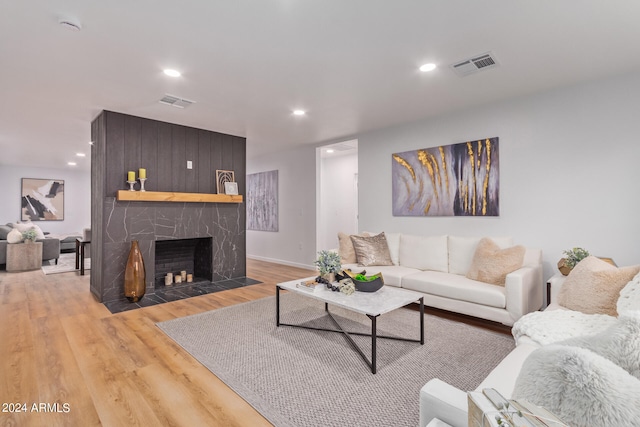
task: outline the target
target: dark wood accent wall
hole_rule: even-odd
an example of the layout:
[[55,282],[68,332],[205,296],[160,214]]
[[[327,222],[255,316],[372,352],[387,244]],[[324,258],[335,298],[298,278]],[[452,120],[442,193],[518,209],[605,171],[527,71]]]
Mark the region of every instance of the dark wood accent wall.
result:
[[[246,276],[246,219],[245,204],[146,202],[120,202],[116,200],[116,191],[129,188],[126,182],[127,171],[135,171],[137,178],[139,167],[147,170],[146,191],[205,193],[216,193],[216,169],[234,170],[240,194],[245,194],[246,158],[246,142],[245,138],[107,111],[103,111],[92,123],[92,238],[91,253],[92,259],[91,290],[101,302],[123,298],[124,268],[132,240],[138,240],[145,262],[147,281],[147,292],[154,292],[153,271],[155,241],[203,237],[212,237],[213,244],[212,251],[214,271],[211,281]],[[187,160],[193,161],[193,169],[187,169]]]

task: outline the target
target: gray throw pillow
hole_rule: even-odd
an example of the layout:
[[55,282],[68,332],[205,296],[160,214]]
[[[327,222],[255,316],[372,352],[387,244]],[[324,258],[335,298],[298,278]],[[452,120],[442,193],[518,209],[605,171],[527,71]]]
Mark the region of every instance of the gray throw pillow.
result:
[[7,240],[7,236],[8,234],[12,229],[11,227],[4,225],[0,225],[0,240]]

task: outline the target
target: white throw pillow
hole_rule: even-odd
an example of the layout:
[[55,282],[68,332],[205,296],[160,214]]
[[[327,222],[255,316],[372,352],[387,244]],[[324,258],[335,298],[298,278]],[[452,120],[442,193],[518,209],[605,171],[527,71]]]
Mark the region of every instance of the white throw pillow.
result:
[[399,260],[402,266],[424,270],[431,270],[444,272],[448,272],[448,260],[447,235],[439,236],[419,236],[402,234],[400,237]]
[[37,225],[31,222],[23,222],[19,223],[14,223],[12,228],[16,229],[22,233],[31,229],[34,229],[36,232],[36,239],[42,239],[46,238],[41,228]]
[[634,276],[632,280],[627,283],[620,292],[620,295],[617,301],[617,311],[620,315],[626,311],[635,310],[640,310],[640,272]]
[[[468,237],[448,236],[449,268],[449,273],[462,275],[466,275],[470,267],[478,244],[482,237]],[[492,240],[502,249],[512,246],[512,237],[491,237]]]

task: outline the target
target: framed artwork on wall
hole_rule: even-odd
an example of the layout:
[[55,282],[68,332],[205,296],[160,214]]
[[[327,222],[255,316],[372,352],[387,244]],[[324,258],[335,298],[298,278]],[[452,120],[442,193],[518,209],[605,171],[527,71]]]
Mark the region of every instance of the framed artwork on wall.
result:
[[64,220],[64,180],[46,179],[22,178],[21,199],[21,221],[45,221]]
[[499,216],[499,137],[494,137],[448,145],[428,148],[392,154],[392,196],[393,216],[479,216],[494,217]]
[[262,172],[247,175],[247,195],[246,199],[247,203],[247,229],[261,231],[277,232],[279,228],[278,205],[278,169],[272,171]]
[[225,194],[225,183],[231,182],[235,182],[234,171],[224,170],[216,170],[216,190],[218,194]]

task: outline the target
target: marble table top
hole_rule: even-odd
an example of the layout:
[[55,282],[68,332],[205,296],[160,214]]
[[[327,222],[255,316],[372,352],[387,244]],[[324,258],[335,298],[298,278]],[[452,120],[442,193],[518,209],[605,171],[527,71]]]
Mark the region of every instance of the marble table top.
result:
[[313,290],[296,287],[301,282],[314,279],[311,277],[276,284],[278,287],[315,299],[331,304],[345,308],[352,311],[368,315],[377,316],[389,312],[413,302],[417,302],[424,295],[417,292],[386,285],[377,291],[370,293],[357,291],[350,295],[347,295],[341,292],[335,292],[327,289],[325,285],[319,285]]

